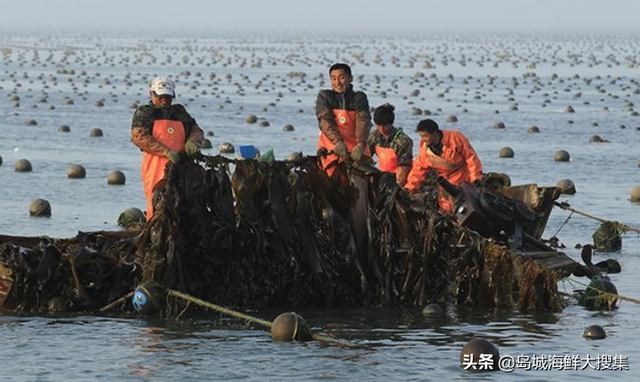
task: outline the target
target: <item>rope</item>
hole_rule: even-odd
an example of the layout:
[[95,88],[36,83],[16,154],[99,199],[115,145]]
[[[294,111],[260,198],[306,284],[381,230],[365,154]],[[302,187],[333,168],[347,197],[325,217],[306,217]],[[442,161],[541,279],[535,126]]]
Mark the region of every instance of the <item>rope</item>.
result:
[[105,312],[110,310],[114,307],[125,302],[126,300],[130,298],[134,295],[134,291],[131,291],[122,297],[106,305],[98,310],[101,312]]
[[565,221],[564,221],[552,237],[557,237],[558,234],[569,221],[571,218],[574,212],[572,211]]
[[254,323],[267,328],[271,328],[272,324],[270,321],[265,320],[248,315],[216,304],[211,303],[189,295],[175,290],[167,290],[167,295],[176,297],[195,304],[199,306],[207,308],[229,316],[250,322]]
[[[564,210],[570,211],[594,220],[601,222],[601,223],[610,222],[610,221],[586,213],[573,208],[566,202],[554,202],[554,204]],[[631,231],[640,234],[640,229],[632,227],[628,225],[617,222],[612,222],[620,229],[624,231]]]
[[[167,292],[167,296],[171,296],[179,298],[199,306],[204,307],[223,314],[236,318],[260,325],[267,328],[272,328],[272,322],[255,317],[212,303],[200,299],[178,291],[169,289]],[[313,334],[312,339],[316,341],[327,343],[350,348],[357,347],[357,345],[346,341],[319,334]]]

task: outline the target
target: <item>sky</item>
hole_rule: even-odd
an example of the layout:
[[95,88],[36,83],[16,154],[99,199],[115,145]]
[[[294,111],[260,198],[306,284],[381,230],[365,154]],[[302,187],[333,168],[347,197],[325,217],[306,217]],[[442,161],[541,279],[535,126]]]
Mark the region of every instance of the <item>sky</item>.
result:
[[241,32],[279,31],[284,32],[338,32],[377,33],[411,31],[471,32],[476,31],[501,32],[519,31],[528,32],[640,32],[640,0],[380,0],[173,0],[0,0],[0,31],[14,30],[31,31],[45,30],[62,31],[76,30],[117,32],[138,31],[144,32],[197,30]]

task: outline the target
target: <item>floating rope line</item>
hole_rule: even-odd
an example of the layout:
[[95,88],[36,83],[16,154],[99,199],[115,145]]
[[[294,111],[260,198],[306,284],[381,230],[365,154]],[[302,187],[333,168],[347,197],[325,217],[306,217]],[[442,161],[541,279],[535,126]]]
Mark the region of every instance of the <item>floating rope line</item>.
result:
[[573,211],[572,211],[567,218],[561,225],[558,229],[554,234],[552,237],[556,237],[557,239],[557,236],[559,233],[569,221],[574,213]]
[[[167,292],[167,296],[172,296],[205,308],[236,318],[260,325],[270,329],[272,326],[272,322],[262,319],[215,304],[203,300],[178,291],[169,289]],[[316,341],[333,344],[340,346],[353,348],[359,346],[350,342],[318,334],[312,334],[312,339]]]
[[[607,222],[611,222],[611,221],[591,215],[573,208],[566,202],[554,202],[554,204],[564,210],[570,211],[586,217],[603,223]],[[640,234],[640,229],[632,227],[628,225],[622,223],[616,222],[612,222],[620,229],[624,231],[631,231]]]
[[226,315],[246,321],[254,323],[267,328],[271,328],[272,322],[248,315],[216,304],[208,302],[181,292],[175,290],[167,289],[167,295],[179,298],[185,301],[193,303],[196,305],[210,309]]
[[120,304],[123,304],[126,300],[130,298],[134,295],[134,291],[131,291],[122,297],[106,305],[98,310],[101,312],[105,312],[110,310],[116,306]]

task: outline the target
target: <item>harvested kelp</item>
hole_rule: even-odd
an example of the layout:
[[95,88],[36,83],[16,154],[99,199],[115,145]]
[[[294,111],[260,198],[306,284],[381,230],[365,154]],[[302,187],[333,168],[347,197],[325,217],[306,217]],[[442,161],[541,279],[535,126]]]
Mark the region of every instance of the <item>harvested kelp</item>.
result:
[[[526,266],[507,250],[457,225],[452,219],[414,201],[388,174],[363,170],[355,167],[346,169],[350,180],[348,185],[338,187],[328,179],[312,157],[299,162],[261,163],[253,160],[233,161],[220,157],[200,157],[198,163],[184,162],[167,172],[167,187],[156,214],[143,232],[138,260],[144,269],[144,281],[155,281],[221,304],[249,308],[258,308],[271,305],[390,304],[424,305],[453,298],[460,304],[495,306],[512,306],[517,276],[524,293],[519,305],[524,310],[559,310],[552,273],[542,268],[533,273],[540,280],[523,282],[530,274],[516,275],[516,266]],[[538,288],[529,293],[526,288]]]
[[307,157],[300,161],[263,163],[255,160],[234,161],[220,156],[199,156],[167,167],[165,188],[157,197],[154,215],[141,231],[81,233],[75,238],[66,240],[10,238],[0,236],[0,304],[5,308],[25,311],[42,310],[71,311],[94,310],[129,293],[140,283],[154,282],[223,305],[247,309],[271,306],[340,305],[422,305],[452,301],[458,304],[512,307],[518,291],[518,307],[523,311],[560,310],[554,273],[512,254],[506,248],[458,225],[453,217],[442,215],[398,186],[393,175],[380,172],[367,165],[350,166],[341,163],[349,183],[331,182],[319,165],[316,157]]

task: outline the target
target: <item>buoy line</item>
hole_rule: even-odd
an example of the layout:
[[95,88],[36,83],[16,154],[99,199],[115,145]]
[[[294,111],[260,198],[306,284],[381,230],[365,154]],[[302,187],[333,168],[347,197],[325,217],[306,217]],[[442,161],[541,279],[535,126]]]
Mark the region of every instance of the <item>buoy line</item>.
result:
[[[602,223],[609,222],[611,221],[605,219],[594,216],[578,210],[572,207],[566,202],[554,202],[555,205],[564,210],[571,211],[569,212],[575,213],[600,222]],[[640,229],[632,227],[628,225],[622,223],[616,222],[612,222],[619,228],[624,231],[631,231],[640,234]]]

